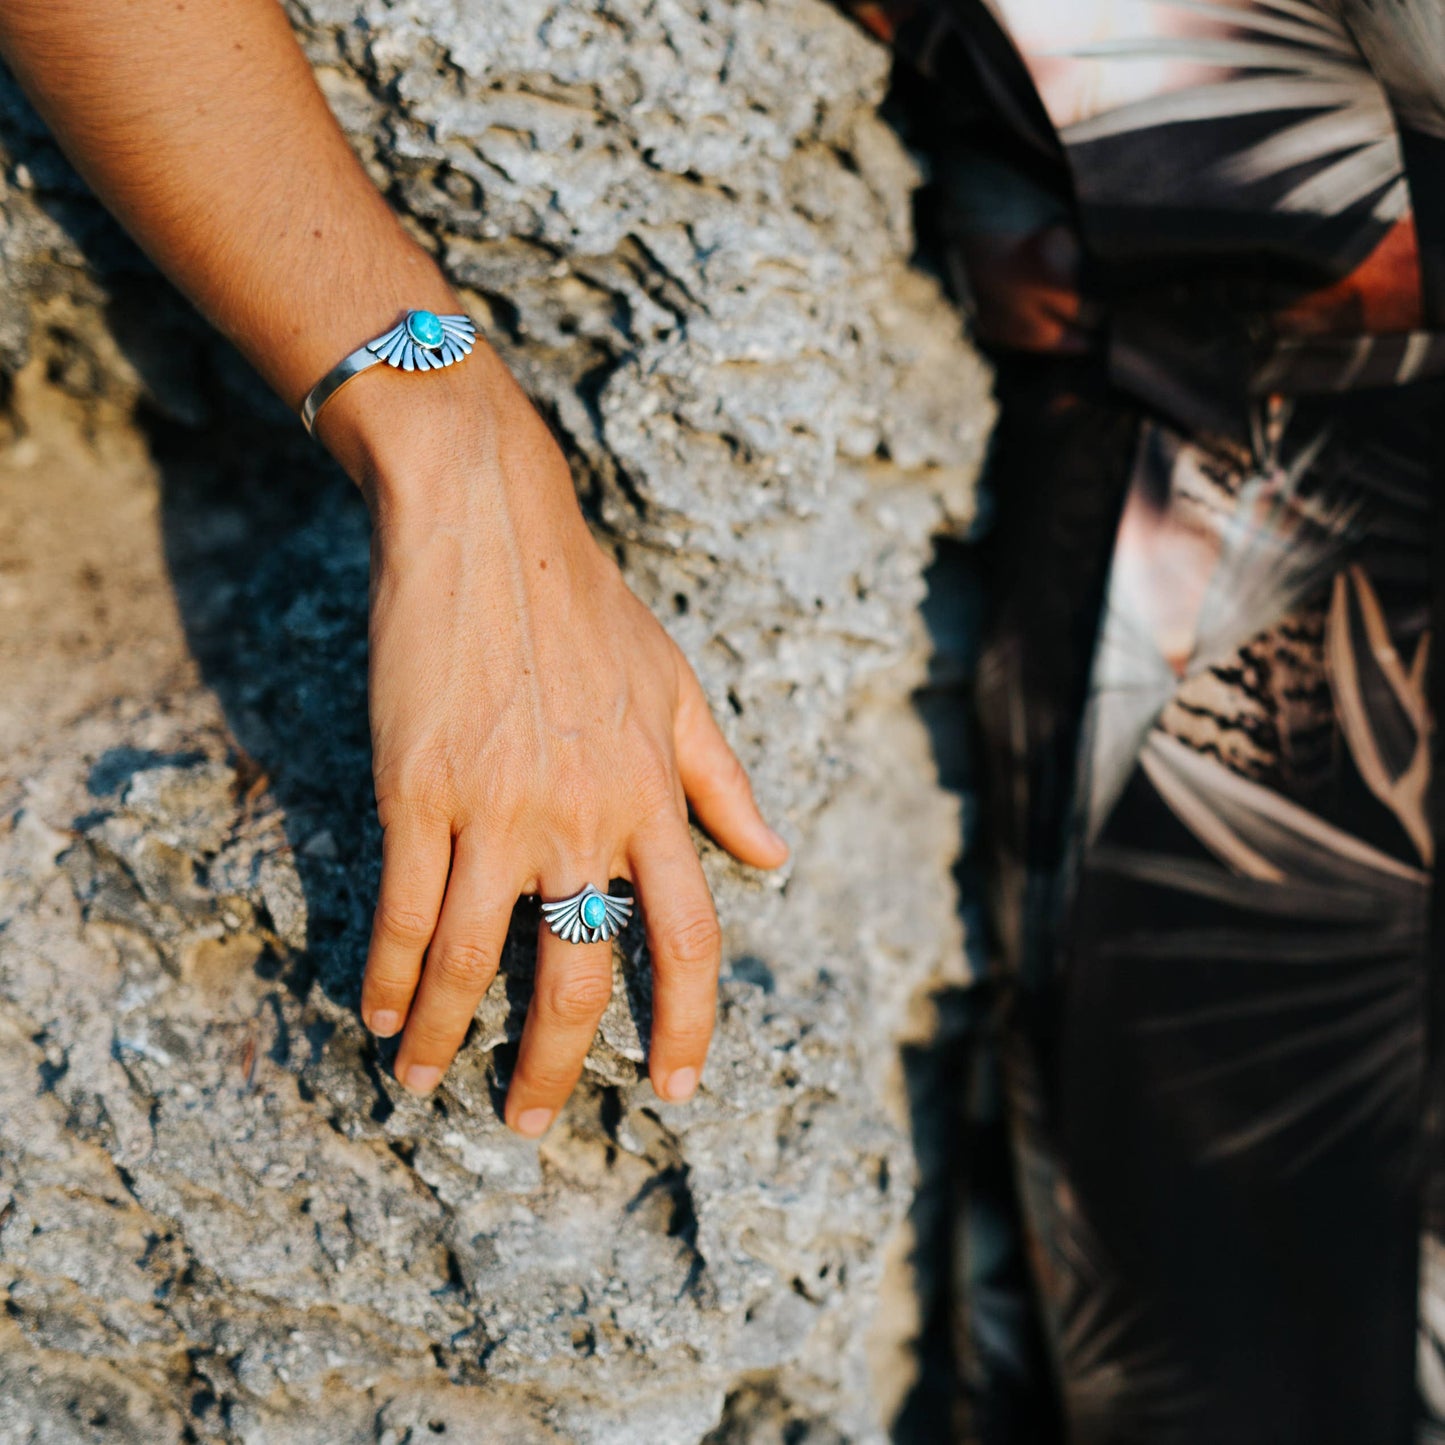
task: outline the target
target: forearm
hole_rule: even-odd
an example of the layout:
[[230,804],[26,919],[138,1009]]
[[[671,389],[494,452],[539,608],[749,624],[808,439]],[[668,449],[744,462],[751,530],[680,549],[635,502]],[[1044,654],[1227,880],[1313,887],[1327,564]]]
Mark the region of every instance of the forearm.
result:
[[[317,432],[366,491],[374,515],[369,700],[384,864],[361,1005],[378,1034],[401,1033],[396,1076],[419,1093],[434,1087],[458,1048],[491,981],[519,892],[559,898],[622,875],[638,883],[654,971],[650,1072],[660,1096],[682,1100],[697,1086],[712,1025],[721,935],[688,827],[688,806],[740,860],[775,867],[788,851],[767,826],[685,660],[586,529],[564,456],[497,356],[482,344],[462,363],[420,375],[374,366],[324,407]],[[392,323],[403,308],[456,309],[442,273],[406,235],[339,133],[276,0],[0,0],[0,50],[80,171],[141,245],[292,406],[345,354]],[[507,1095],[507,1121],[533,1137],[547,1127],[576,1082],[613,985],[609,941],[542,933],[533,996]]]
[[293,406],[341,356],[388,325],[408,306],[455,310],[456,298],[431,258],[408,236],[361,166],[332,117],[277,0],[0,0],[0,52],[78,170],[139,244],[215,326],[230,338],[285,401]]

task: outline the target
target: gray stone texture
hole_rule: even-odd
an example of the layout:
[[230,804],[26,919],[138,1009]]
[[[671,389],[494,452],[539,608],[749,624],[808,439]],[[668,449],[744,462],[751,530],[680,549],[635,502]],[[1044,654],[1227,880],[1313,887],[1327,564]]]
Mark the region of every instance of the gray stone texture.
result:
[[966,528],[990,413],[987,378],[935,280],[911,261],[916,163],[879,115],[890,57],[822,1],[291,0],[290,11],[331,103],[378,183],[445,267],[557,432],[598,535],[690,656],[795,857],[778,877],[753,875],[698,838],[727,934],[719,1019],[702,1091],[686,1106],[661,1106],[645,1080],[648,962],[635,924],[617,950],[615,994],[575,1099],[540,1145],[510,1135],[497,1113],[527,1001],[536,916],[520,905],[505,964],[455,1068],[433,1101],[404,1096],[354,1011],[378,859],[363,716],[367,520],[356,496],[242,366],[169,291],[90,199],[8,81],[0,87],[0,1118],[0,1442],[388,1442],[820,1442],[881,1440],[915,1382],[921,1313],[935,1283],[919,1273],[920,1155],[899,1050],[936,1032],[934,998],[968,971],[951,870],[964,824],[913,703],[931,650],[920,612],[934,537]]

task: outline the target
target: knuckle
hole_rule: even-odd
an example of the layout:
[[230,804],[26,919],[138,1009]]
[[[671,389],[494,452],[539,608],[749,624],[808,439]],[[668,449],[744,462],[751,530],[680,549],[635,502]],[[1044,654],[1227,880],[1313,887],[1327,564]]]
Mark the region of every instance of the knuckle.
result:
[[664,952],[670,962],[688,968],[714,967],[720,958],[722,942],[721,931],[715,915],[709,910],[690,913],[673,920],[668,927],[663,940]]
[[406,1021],[406,1031],[402,1039],[402,1052],[409,1064],[424,1064],[449,1065],[460,1047],[471,1024],[471,1010],[456,1007],[432,997],[420,1000]]
[[430,940],[434,921],[424,912],[401,902],[382,900],[377,906],[374,917],[374,929],[377,935],[387,941],[407,947],[423,948]]
[[645,818],[662,813],[673,814],[677,811],[678,798],[676,776],[670,759],[656,751],[644,758],[635,771],[632,780],[632,797],[638,813]]
[[493,962],[490,950],[475,941],[454,940],[437,950],[435,958],[429,960],[428,968],[434,975],[434,982],[449,990],[462,991],[474,991],[490,980]]
[[402,826],[426,828],[443,825],[449,820],[451,809],[445,805],[440,788],[430,793],[391,793],[376,800],[376,816],[384,833]]
[[607,1007],[612,995],[612,980],[610,970],[606,973],[589,971],[567,972],[550,984],[546,991],[544,1002],[547,1012],[565,1024],[578,1025],[595,1021]]
[[548,1055],[540,1055],[523,1065],[519,1065],[513,1076],[512,1087],[530,1103],[563,1101],[574,1086],[579,1075],[576,1069],[568,1066],[564,1060]]
[[665,1043],[672,1054],[684,1058],[701,1057],[705,1055],[711,1038],[713,1026],[711,1014],[699,1014],[695,1016],[672,1021],[666,1030]]
[[410,756],[391,765],[377,775],[376,790],[378,817],[384,828],[401,819],[429,821],[449,817],[456,790],[456,769],[445,751],[434,748]]
[[384,1006],[388,1008],[406,1010],[415,993],[417,978],[415,971],[404,973],[394,971],[384,972],[369,964],[363,976],[361,994],[361,1006],[365,1012]]
[[510,843],[525,832],[532,809],[526,790],[516,779],[500,777],[496,773],[480,777],[469,787],[465,797],[458,798],[452,823],[454,850],[465,846],[483,857],[498,858],[505,852]]
[[741,792],[751,796],[751,784],[746,770],[740,759],[730,749],[722,753],[715,767],[714,774],[714,783],[719,790],[728,793]]
[[432,1064],[445,1067],[454,1056],[464,1036],[470,1020],[470,1013],[453,1009],[439,1008],[432,1004],[422,1008],[418,1008],[407,1022],[403,1052],[408,1056],[408,1062]]
[[383,941],[378,928],[369,948],[362,979],[363,992],[367,996],[411,991],[415,986],[419,972],[415,958],[400,959],[393,953],[377,945]]
[[569,766],[556,772],[548,782],[548,789],[565,835],[587,850],[602,831],[604,810],[595,772]]

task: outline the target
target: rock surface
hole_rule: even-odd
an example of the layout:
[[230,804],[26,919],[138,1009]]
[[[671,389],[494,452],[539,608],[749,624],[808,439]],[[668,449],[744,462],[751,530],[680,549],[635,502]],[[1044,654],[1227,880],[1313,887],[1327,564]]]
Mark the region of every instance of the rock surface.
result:
[[916,1373],[918,1160],[899,1050],[931,1029],[929,997],[967,972],[950,869],[960,842],[959,799],[942,788],[912,699],[930,651],[919,611],[934,536],[965,527],[990,414],[987,380],[934,280],[910,264],[914,162],[879,116],[889,57],[820,0],[583,4],[578,0],[293,0],[289,8],[332,104],[378,182],[443,261],[568,450],[589,518],[691,658],[795,856],[780,878],[750,875],[699,838],[727,934],[719,1022],[702,1090],[688,1106],[661,1106],[640,1070],[650,1002],[645,950],[634,924],[618,948],[614,997],[575,1099],[539,1146],[509,1134],[497,1114],[529,993],[536,916],[519,906],[507,959],[456,1067],[432,1102],[405,1097],[354,1010],[378,855],[363,717],[367,519],[357,500],[247,372],[160,282],[87,196],[8,82],[0,83],[0,365],[6,445],[0,459],[0,1339],[0,1443],[92,1441],[383,1442],[821,1442],[883,1440]]

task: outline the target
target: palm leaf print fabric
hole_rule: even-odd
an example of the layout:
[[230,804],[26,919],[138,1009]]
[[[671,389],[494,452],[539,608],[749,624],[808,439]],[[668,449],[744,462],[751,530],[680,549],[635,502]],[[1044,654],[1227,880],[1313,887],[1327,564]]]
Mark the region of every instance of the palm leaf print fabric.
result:
[[1002,419],[990,476],[994,521],[985,551],[990,615],[977,678],[978,748],[988,795],[991,918],[1019,1234],[1045,1342],[1042,1369],[982,1305],[972,1339],[996,1378],[977,1384],[976,1432],[983,1441],[1044,1441],[1035,1399],[1057,1392],[1053,1435],[1089,1445],[1445,1444],[1445,1161],[1434,767],[1445,400],[1445,4],[1413,0],[871,0],[852,9],[918,73],[936,127],[941,226],[958,294],[997,362]]

